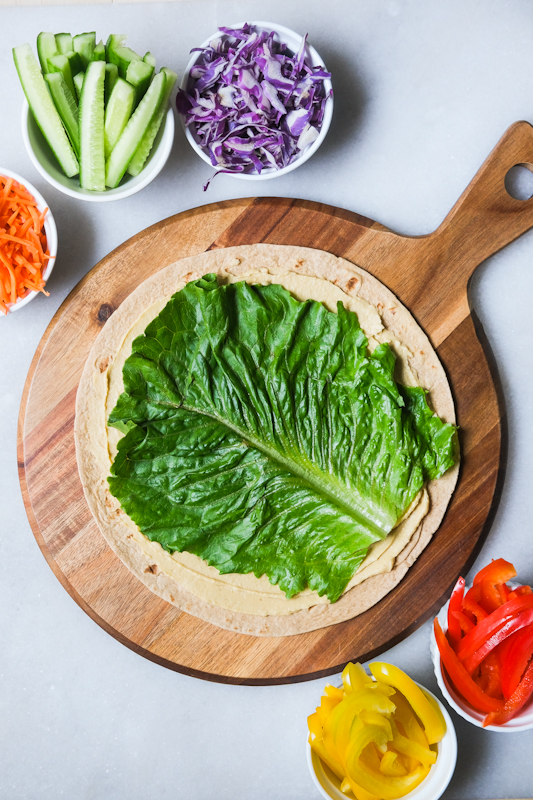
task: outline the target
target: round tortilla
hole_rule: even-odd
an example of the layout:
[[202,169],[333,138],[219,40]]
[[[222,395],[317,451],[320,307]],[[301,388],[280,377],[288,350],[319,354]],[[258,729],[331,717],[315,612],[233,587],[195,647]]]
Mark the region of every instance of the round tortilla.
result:
[[[257,636],[281,636],[298,634],[349,619],[369,609],[395,587],[425,547],[440,524],[457,481],[458,465],[438,480],[430,482],[411,510],[410,518],[396,528],[386,540],[376,543],[348,586],[346,593],[334,604],[307,590],[289,601],[266,577],[259,579],[252,575],[219,576],[219,572],[189,553],[171,555],[142,535],[109,492],[107,480],[118,433],[107,427],[107,417],[121,389],[116,380],[134,337],[143,332],[149,320],[161,310],[168,298],[188,282],[215,271],[224,281],[281,282],[297,297],[312,296],[313,281],[319,280],[325,304],[333,308],[339,296],[357,313],[371,345],[388,340],[398,356],[398,381],[427,388],[431,407],[445,421],[455,423],[454,406],[446,375],[427,337],[396,297],[374,277],[347,261],[317,249],[259,244],[210,251],[173,263],[141,284],[121,305],[104,326],[89,355],[78,389],[75,428],[78,467],[87,502],[107,542],[131,571],[154,593],[187,612],[226,629]],[[199,572],[201,584],[209,590],[197,593],[194,580],[189,578]],[[254,613],[248,613],[250,596],[254,596]],[[260,606],[264,597],[269,606],[267,612]],[[409,525],[408,535],[401,533]]]

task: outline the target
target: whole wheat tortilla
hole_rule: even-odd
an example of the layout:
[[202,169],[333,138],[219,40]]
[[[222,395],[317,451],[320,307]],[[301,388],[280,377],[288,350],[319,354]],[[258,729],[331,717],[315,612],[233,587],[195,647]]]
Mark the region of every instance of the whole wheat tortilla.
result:
[[426,546],[441,522],[457,481],[458,465],[426,487],[430,498],[430,509],[404,549],[395,556],[391,571],[368,578],[348,591],[335,604],[319,605],[284,616],[261,616],[229,610],[199,598],[162,570],[154,557],[140,547],[132,533],[132,524],[110,492],[107,484],[109,458],[106,424],[106,400],[108,388],[108,370],[132,326],[150,306],[169,297],[189,282],[209,273],[228,274],[238,277],[258,272],[275,275],[291,273],[328,280],[350,296],[362,298],[377,308],[386,330],[379,337],[382,342],[388,339],[388,331],[409,349],[409,366],[419,385],[427,389],[430,406],[446,422],[455,423],[453,399],[443,368],[427,337],[409,312],[387,288],[371,275],[347,261],[322,251],[300,247],[259,244],[210,251],[183,259],[158,272],[133,291],[106,323],[89,354],[77,394],[75,433],[78,467],[87,502],[107,542],[130,570],[155,594],[191,614],[225,629],[258,636],[286,636],[310,631],[352,618],[372,607],[395,587]]

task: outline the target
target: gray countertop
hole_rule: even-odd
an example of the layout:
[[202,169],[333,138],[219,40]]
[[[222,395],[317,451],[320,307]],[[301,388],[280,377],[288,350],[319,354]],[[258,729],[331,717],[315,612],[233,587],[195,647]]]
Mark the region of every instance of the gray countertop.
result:
[[[136,655],[100,629],[65,592],[43,559],[29,526],[19,490],[16,463],[16,423],[23,385],[35,348],[58,306],[81,278],[108,252],[142,229],[170,215],[207,202],[250,195],[290,196],[320,201],[359,212],[405,234],[425,234],[439,224],[508,126],[518,119],[533,121],[533,4],[526,0],[264,0],[186,2],[121,5],[18,7],[0,9],[0,67],[3,75],[0,114],[0,165],[24,175],[40,190],[53,210],[59,230],[59,257],[49,285],[50,298],[40,297],[19,312],[0,319],[0,543],[2,578],[0,585],[0,799],[9,800],[196,798],[305,800],[318,797],[307,770],[305,758],[306,718],[318,702],[325,680],[276,687],[241,687],[212,684],[168,671]],[[183,73],[190,50],[218,27],[244,18],[277,22],[308,35],[332,72],[336,96],[333,122],[323,147],[303,167],[275,181],[246,183],[220,175],[206,194],[201,189],[211,170],[192,152],[179,126],[170,160],[156,181],[132,198],[109,204],[91,204],[69,199],[52,188],[36,173],[24,149],[19,124],[22,96],[11,58],[11,47],[27,41],[34,45],[39,30],[82,32],[96,28],[100,39],[112,32],[128,32],[132,47],[153,52],[159,61]],[[479,267],[471,284],[471,302],[482,322],[498,364],[508,415],[509,457],[501,504],[475,568],[501,556],[516,564],[521,581],[532,582],[533,362],[533,234],[532,230]],[[459,740],[458,765],[445,798],[524,798],[533,796],[533,731],[510,736],[480,731],[452,713]],[[438,694],[429,657],[430,622],[384,655]]]

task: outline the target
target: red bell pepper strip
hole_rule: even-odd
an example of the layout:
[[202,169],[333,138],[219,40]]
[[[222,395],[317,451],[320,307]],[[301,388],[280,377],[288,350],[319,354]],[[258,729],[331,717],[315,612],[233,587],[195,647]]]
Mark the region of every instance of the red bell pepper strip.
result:
[[495,611],[488,617],[477,624],[471,632],[464,636],[460,643],[457,653],[460,660],[464,661],[476,652],[492,634],[506,623],[510,619],[517,616],[522,611],[533,608],[533,594],[529,595],[522,595],[510,601]]
[[487,695],[472,679],[454,652],[440,626],[438,619],[434,619],[434,631],[441,658],[452,683],[465,699],[473,708],[482,712],[501,712],[504,706],[503,702]]
[[487,695],[500,699],[502,694],[501,685],[501,665],[497,650],[493,650],[482,662],[480,666],[480,677],[481,681],[478,683]]
[[516,576],[516,571],[513,565],[501,558],[482,568],[476,575],[473,581],[473,587],[479,587],[480,592],[478,600],[486,612],[490,614],[502,605],[502,598],[497,585],[504,584],[509,580]]
[[462,632],[465,634],[470,632],[475,626],[475,623],[470,620],[463,611],[456,611],[452,614],[457,620]]
[[481,596],[481,590],[480,586],[472,586],[466,594],[463,601],[463,610],[469,612],[475,619],[477,624],[488,616],[487,612],[479,603]]
[[511,697],[505,704],[501,711],[491,712],[486,716],[483,722],[483,727],[490,725],[502,725],[511,719],[524,706],[531,696],[533,692],[533,662],[531,662],[517,688]]
[[533,624],[530,624],[515,634],[512,638],[503,659],[502,668],[501,685],[504,698],[509,699],[515,691],[527,667],[530,660],[533,656]]
[[506,583],[503,583],[496,586],[500,594],[501,598],[501,606],[508,601],[511,590]]
[[464,611],[453,611],[455,617],[456,617],[460,627],[463,633],[470,633],[471,629],[476,627],[474,623],[469,620]]
[[506,622],[497,630],[470,656],[462,660],[465,668],[470,675],[473,673],[476,668],[491,651],[513,633],[533,623],[533,607],[531,609],[524,611]]
[[459,577],[451,595],[448,608],[448,620],[447,633],[448,639],[455,650],[460,641],[462,636],[462,629],[459,620],[455,614],[462,613],[462,606],[465,584],[464,578]]
[[519,595],[531,594],[533,590],[530,586],[526,585],[522,585],[513,590],[509,595],[508,599],[516,599]]

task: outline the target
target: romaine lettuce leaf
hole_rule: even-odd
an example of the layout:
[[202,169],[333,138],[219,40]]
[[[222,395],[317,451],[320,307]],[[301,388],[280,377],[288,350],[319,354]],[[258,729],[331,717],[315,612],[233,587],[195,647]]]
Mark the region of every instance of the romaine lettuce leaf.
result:
[[356,315],[339,303],[337,315],[315,301],[300,302],[280,285],[259,286],[242,283],[219,286],[215,275],[208,275],[177,292],[134,344],[123,369],[124,389],[108,421],[125,432],[108,479],[111,492],[143,533],[169,551],[192,552],[223,573],[265,574],[290,597],[308,587],[337,601],[372,543],[387,536],[428,478],[438,477],[453,464],[455,429],[430,412],[422,389],[398,387],[393,378],[395,357],[388,345],[379,345],[371,355]]

